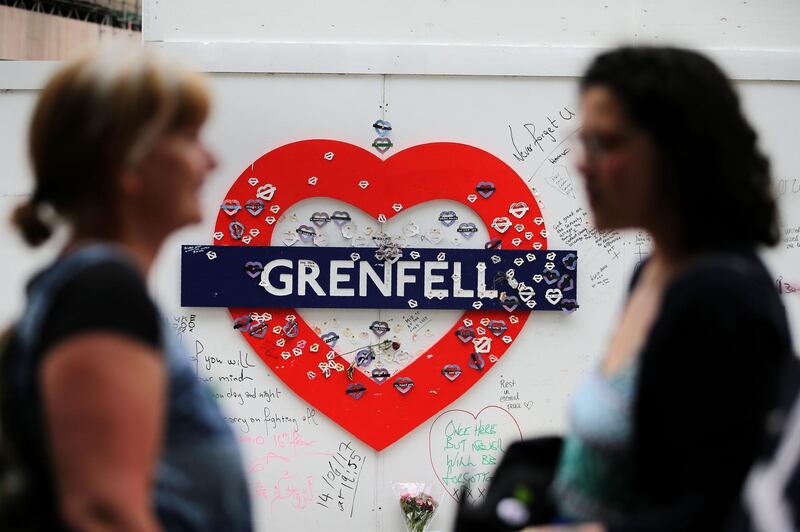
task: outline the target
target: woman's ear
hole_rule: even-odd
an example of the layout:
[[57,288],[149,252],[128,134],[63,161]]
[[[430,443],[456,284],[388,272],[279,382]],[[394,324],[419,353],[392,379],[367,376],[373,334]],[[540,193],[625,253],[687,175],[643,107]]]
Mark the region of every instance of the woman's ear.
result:
[[121,170],[119,177],[119,189],[123,197],[136,197],[142,189],[142,178],[136,167],[126,167]]

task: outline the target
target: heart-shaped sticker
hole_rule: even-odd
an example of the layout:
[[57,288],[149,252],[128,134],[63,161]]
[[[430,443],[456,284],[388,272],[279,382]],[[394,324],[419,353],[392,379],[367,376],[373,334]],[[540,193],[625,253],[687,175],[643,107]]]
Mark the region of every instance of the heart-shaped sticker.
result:
[[380,367],[372,370],[371,375],[372,379],[379,384],[387,380],[390,376],[390,372],[385,368]]
[[442,369],[442,375],[450,381],[454,381],[461,375],[462,371],[460,366],[456,364],[447,364]]
[[495,185],[491,182],[479,182],[476,186],[476,191],[479,195],[485,199],[487,199],[494,194],[495,190]]
[[452,211],[442,211],[439,216],[439,221],[446,227],[450,227],[458,220],[458,216],[456,212],[451,210]]
[[375,129],[376,134],[380,137],[388,137],[391,132],[392,127],[390,122],[382,119],[378,119],[373,125],[374,130]]
[[511,204],[509,208],[509,213],[516,218],[519,219],[523,218],[529,210],[527,203],[523,202],[516,202]]
[[506,217],[497,217],[492,220],[491,226],[499,232],[504,233],[510,228],[512,224],[510,220]]
[[327,213],[323,212],[315,212],[311,215],[310,220],[313,224],[319,228],[325,225],[330,221],[330,217]]
[[241,203],[237,200],[228,200],[226,199],[221,206],[221,208],[228,216],[232,216],[238,212],[241,208]]
[[261,199],[265,201],[271,201],[276,191],[276,187],[271,184],[266,184],[259,187],[256,194],[257,198]]
[[408,377],[401,377],[396,379],[393,383],[393,387],[402,394],[404,395],[408,393],[414,387],[414,383],[412,379]]
[[550,303],[554,305],[558,304],[561,300],[563,296],[561,290],[557,289],[548,289],[545,293],[545,297]]
[[250,277],[255,279],[260,276],[263,269],[263,264],[260,262],[254,261],[250,261],[245,263],[244,267],[245,271]]
[[330,216],[331,220],[338,225],[342,226],[341,225],[351,221],[351,217],[349,213],[345,211],[334,211]]
[[356,400],[360,399],[364,394],[366,392],[366,388],[363,384],[359,383],[353,383],[348,385],[345,391],[347,395]]
[[265,206],[263,201],[259,199],[250,199],[246,201],[245,209],[253,216],[257,216],[264,210]]
[[388,323],[384,321],[380,321],[376,320],[377,321],[373,321],[369,328],[376,336],[380,338],[385,334],[390,331],[390,327]]
[[475,331],[470,327],[459,327],[455,332],[456,337],[463,343],[468,343],[473,339],[475,335]]
[[457,232],[463,236],[463,237],[468,239],[472,237],[478,230],[477,226],[471,222],[466,222],[459,224]]
[[442,231],[436,228],[431,228],[425,235],[427,239],[430,243],[434,245],[438,244],[442,241],[443,237]]

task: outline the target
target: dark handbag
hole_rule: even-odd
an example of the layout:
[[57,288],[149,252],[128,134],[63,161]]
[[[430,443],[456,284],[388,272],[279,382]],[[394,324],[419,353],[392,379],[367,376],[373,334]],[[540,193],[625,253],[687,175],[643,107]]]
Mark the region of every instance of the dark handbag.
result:
[[522,529],[527,526],[552,522],[556,513],[548,495],[550,486],[554,478],[561,451],[563,441],[561,437],[550,436],[521,441],[513,444],[507,451],[495,471],[484,499],[478,504],[469,504],[461,496],[454,531],[458,532],[502,532]]
[[11,326],[0,334],[0,529],[18,532],[53,531],[52,523],[44,493],[37,486],[36,475],[24,457],[25,443],[21,437],[22,431],[18,413],[28,405],[16,403],[13,399],[11,389],[12,364],[15,352],[15,327]]

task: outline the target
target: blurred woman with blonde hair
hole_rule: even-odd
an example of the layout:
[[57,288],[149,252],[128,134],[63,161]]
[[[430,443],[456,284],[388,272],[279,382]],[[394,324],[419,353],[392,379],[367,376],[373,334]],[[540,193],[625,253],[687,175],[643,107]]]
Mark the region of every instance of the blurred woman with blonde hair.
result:
[[163,242],[173,231],[201,220],[199,189],[217,162],[199,138],[211,104],[203,78],[141,48],[96,50],[64,65],[46,85],[34,110],[29,138],[34,180],[32,196],[17,208],[12,219],[29,245],[41,245],[59,225],[69,228],[69,239],[57,259],[29,282],[27,304],[2,365],[3,445],[12,450],[18,472],[17,481],[1,495],[5,521],[16,529],[245,531],[252,529],[247,485],[235,440],[216,404],[198,379],[148,294],[144,280]]

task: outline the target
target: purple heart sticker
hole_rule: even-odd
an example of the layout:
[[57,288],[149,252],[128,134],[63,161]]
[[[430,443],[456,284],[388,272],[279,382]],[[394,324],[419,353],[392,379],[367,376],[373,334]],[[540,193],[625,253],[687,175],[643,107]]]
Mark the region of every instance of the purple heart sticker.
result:
[[352,383],[347,386],[345,393],[352,398],[357,400],[361,398],[364,394],[366,392],[366,388],[363,384],[359,383]]
[[508,312],[512,312],[516,309],[519,304],[519,300],[517,296],[512,295],[505,298],[502,303],[502,307]]
[[229,231],[232,239],[237,240],[241,240],[243,236],[246,229],[242,222],[234,221],[229,224]]
[[442,211],[439,216],[438,219],[445,227],[449,227],[453,225],[458,219],[458,215],[453,211]]
[[311,215],[310,220],[316,227],[321,227],[325,225],[329,222],[331,218],[327,213],[323,212],[316,212]]
[[249,332],[250,328],[253,321],[249,315],[243,315],[235,318],[233,328],[242,332]]
[[561,292],[569,291],[574,288],[574,282],[572,276],[565,274],[560,277],[557,287],[563,291]]
[[316,234],[316,232],[314,228],[310,226],[306,225],[302,225],[296,229],[296,231],[300,238],[303,242],[307,242],[313,239]]
[[560,277],[559,271],[554,269],[552,270],[544,270],[542,274],[545,281],[549,286],[559,281]]
[[296,337],[299,331],[298,322],[294,320],[288,320],[283,327],[283,331],[286,336],[292,338]]
[[259,277],[263,270],[263,263],[256,261],[250,261],[244,264],[244,268],[245,272],[253,279]]
[[363,349],[357,352],[355,359],[356,363],[359,367],[366,367],[374,360],[375,356],[371,349]]
[[351,221],[351,217],[349,213],[345,211],[335,211],[330,215],[330,219],[336,224],[340,226],[347,222]]
[[561,310],[568,314],[573,312],[579,308],[576,300],[572,299],[562,299],[560,303]]
[[506,323],[502,320],[492,320],[487,324],[487,329],[494,335],[498,337],[502,335],[508,328]]
[[493,238],[484,245],[485,249],[495,249],[499,250],[502,249],[502,240],[499,238]]
[[577,257],[575,253],[570,253],[562,258],[562,262],[568,270],[574,271],[576,267]]
[[480,195],[485,199],[487,199],[496,191],[494,184],[491,182],[479,182],[476,186],[476,191]]
[[472,237],[478,230],[475,224],[471,222],[466,222],[459,224],[457,230],[463,237],[468,239]]
[[379,384],[383,382],[390,377],[390,372],[385,368],[374,368],[371,373],[371,377],[375,382]]
[[464,343],[467,343],[474,338],[475,334],[474,329],[462,326],[458,328],[455,332],[457,338]]
[[264,210],[265,206],[263,200],[259,199],[251,199],[246,201],[245,209],[253,216],[257,216]]
[[477,371],[482,371],[485,365],[485,361],[480,353],[474,352],[470,354],[468,364],[469,367]]
[[369,328],[379,338],[391,330],[387,322],[381,321],[376,320],[371,324]]
[[321,339],[332,348],[335,347],[337,340],[338,342],[339,336],[334,332],[329,332],[321,335]]

